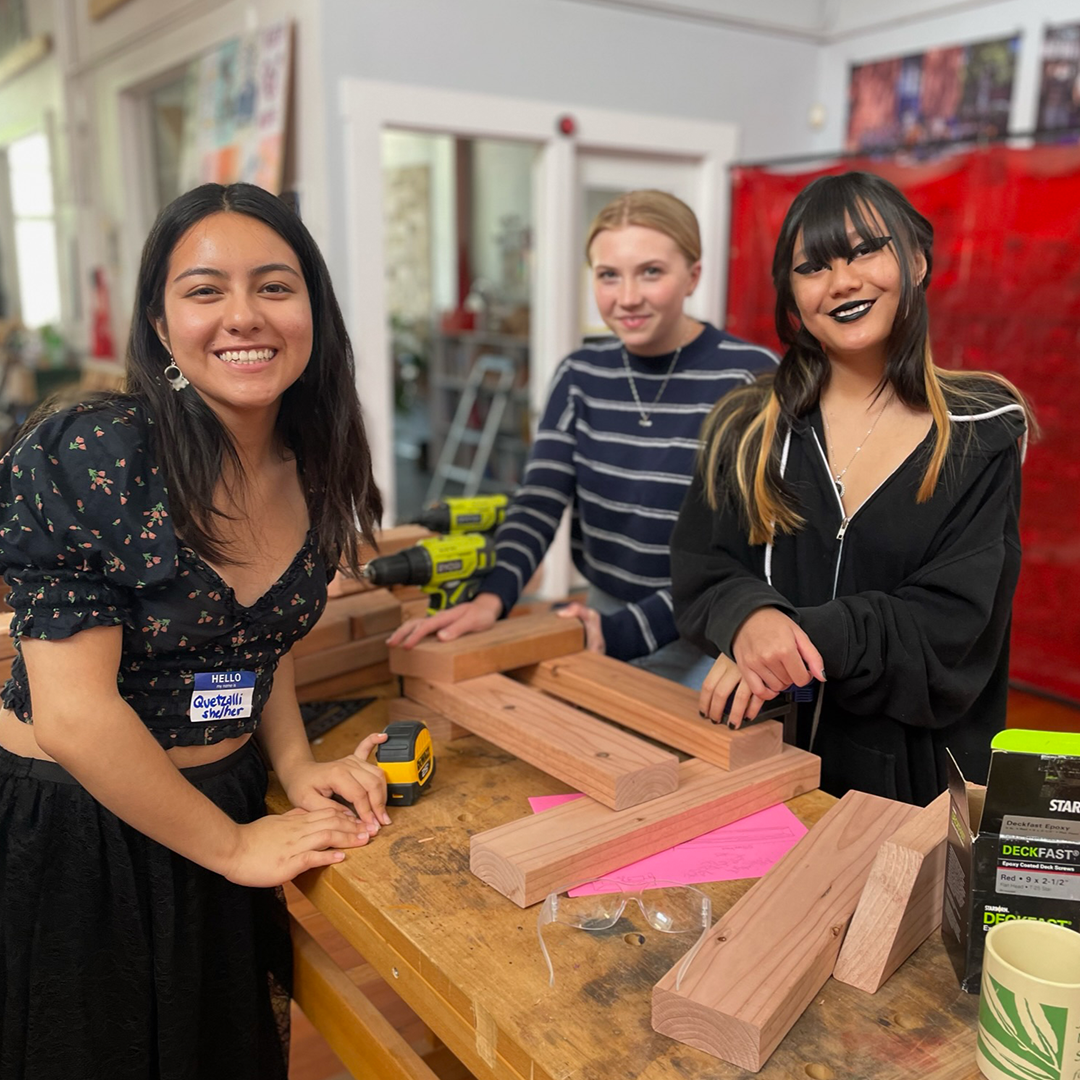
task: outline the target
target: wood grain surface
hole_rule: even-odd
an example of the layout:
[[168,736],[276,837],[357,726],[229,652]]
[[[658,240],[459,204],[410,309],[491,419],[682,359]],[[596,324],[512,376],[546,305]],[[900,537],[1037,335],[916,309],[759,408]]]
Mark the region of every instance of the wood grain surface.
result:
[[894,831],[918,813],[913,806],[850,790],[733,908],[719,919],[676,986],[676,967],[657,984],[653,997],[652,1023],[656,1030],[751,1071],[758,1071],[830,976],[846,930],[879,847]]
[[773,720],[745,726],[735,731],[700,717],[697,692],[662,677],[598,653],[586,651],[553,659],[515,671],[513,676],[528,685],[617,722],[626,727],[724,769],[734,769],[779,754],[783,739],[782,724]]
[[437,710],[456,722],[612,809],[624,810],[675,791],[679,774],[677,757],[566,704],[548,698],[502,675],[492,674],[447,686],[412,677],[404,679],[405,696]]
[[502,620],[489,630],[464,636],[447,643],[429,637],[410,649],[395,646],[390,653],[391,670],[398,675],[417,676],[433,682],[456,682],[505,671],[580,650],[584,644],[584,629],[578,620],[545,613]]
[[780,755],[732,772],[693,759],[679,764],[679,790],[628,811],[615,812],[592,800],[577,800],[473,836],[470,847],[470,866],[474,874],[518,905],[527,906],[543,900],[548,893],[591,879],[817,787],[821,763],[816,756],[786,745]]
[[[452,743],[435,742],[438,768],[432,789],[417,805],[392,812],[393,821],[365,848],[349,852],[342,863],[302,877],[297,884],[480,1080],[738,1080],[745,1072],[651,1030],[650,1005],[653,986],[686,950],[685,938],[658,934],[631,912],[609,931],[591,933],[557,925],[544,931],[557,979],[551,988],[537,944],[535,911],[523,911],[468,872],[469,838],[529,814],[527,796],[563,793],[565,785],[472,735]],[[960,991],[937,932],[872,996],[829,980],[758,1075],[765,1080],[977,1080],[974,1029],[978,999]],[[388,705],[380,700],[327,734],[314,749],[320,760],[350,754],[361,737],[386,726]],[[703,884],[718,918],[746,892],[752,881]],[[816,791],[788,804],[810,826],[834,800]],[[288,807],[276,784],[269,799],[277,811]]]
[[943,793],[893,834],[881,846],[843,942],[832,977],[870,993],[875,993],[923,941],[941,925],[949,811],[949,792]]

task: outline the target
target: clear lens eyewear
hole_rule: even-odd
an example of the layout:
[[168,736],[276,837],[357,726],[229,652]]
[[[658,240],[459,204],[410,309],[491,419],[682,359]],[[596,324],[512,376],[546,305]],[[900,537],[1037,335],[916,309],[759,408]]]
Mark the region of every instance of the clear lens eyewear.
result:
[[675,988],[678,989],[684,973],[711,926],[711,901],[703,892],[691,886],[658,881],[643,889],[625,889],[621,882],[601,880],[598,884],[610,887],[612,891],[593,895],[569,896],[567,891],[549,894],[541,906],[538,918],[538,934],[541,951],[549,969],[549,985],[554,986],[554,969],[543,938],[543,927],[553,922],[580,929],[591,930],[609,929],[618,922],[630,901],[637,904],[650,927],[667,934],[698,933],[698,940],[683,959],[676,974]]

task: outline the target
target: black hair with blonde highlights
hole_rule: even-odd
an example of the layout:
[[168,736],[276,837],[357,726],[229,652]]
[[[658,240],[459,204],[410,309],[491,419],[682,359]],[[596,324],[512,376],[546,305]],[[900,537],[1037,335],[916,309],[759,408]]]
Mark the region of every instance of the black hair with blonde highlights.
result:
[[794,496],[781,477],[780,434],[816,406],[830,376],[830,362],[821,345],[802,324],[791,283],[796,244],[801,240],[801,259],[820,266],[852,256],[851,228],[864,240],[887,238],[900,270],[900,295],[896,318],[886,345],[886,366],[879,392],[889,388],[907,407],[932,413],[935,441],[916,499],[925,503],[934,493],[953,433],[946,399],[983,404],[988,379],[1024,406],[1030,429],[1035,424],[1022,395],[1006,380],[993,373],[953,372],[936,367],[931,354],[926,296],[933,269],[933,226],[891,182],[870,173],[853,172],[816,178],[796,196],[785,217],[775,248],[772,273],[776,293],[775,324],[784,353],[776,374],[720,400],[704,423],[701,462],[709,504],[716,510],[721,499],[720,472],[726,472],[746,522],[751,543],[770,543],[777,531],[792,533],[802,525]]

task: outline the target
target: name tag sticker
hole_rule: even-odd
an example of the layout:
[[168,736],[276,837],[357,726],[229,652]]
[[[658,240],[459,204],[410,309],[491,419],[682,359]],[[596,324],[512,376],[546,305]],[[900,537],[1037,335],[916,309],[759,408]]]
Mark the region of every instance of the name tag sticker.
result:
[[195,689],[192,693],[189,714],[192,722],[207,722],[217,720],[249,717],[252,712],[253,698],[256,681],[256,673],[247,671],[221,671],[195,674]]

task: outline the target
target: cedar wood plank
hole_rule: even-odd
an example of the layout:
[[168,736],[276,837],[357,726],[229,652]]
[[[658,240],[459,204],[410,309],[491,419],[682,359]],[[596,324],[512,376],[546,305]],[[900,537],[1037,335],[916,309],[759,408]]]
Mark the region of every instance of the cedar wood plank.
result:
[[398,646],[390,650],[390,669],[398,675],[419,677],[434,682],[451,683],[512,669],[580,650],[584,644],[584,630],[580,621],[549,613],[500,620],[492,629],[444,642],[428,637],[410,649]]
[[780,754],[734,771],[723,771],[703,761],[689,760],[679,766],[679,790],[627,811],[614,811],[590,799],[579,799],[472,836],[470,847],[470,870],[522,908],[542,900],[548,893],[593,878],[818,787],[821,763],[817,756],[785,744]]
[[427,726],[433,738],[440,741],[452,741],[470,735],[470,731],[428,706],[403,697],[389,700],[388,705],[388,717],[390,722],[412,720],[419,720]]
[[295,661],[295,683],[298,687],[380,664],[387,660],[388,648],[384,637],[378,636],[357,641],[353,641],[308,655],[298,657]]
[[734,730],[700,717],[697,692],[655,674],[598,653],[584,652],[548,660],[514,672],[514,677],[527,684],[724,769],[735,769],[778,754],[783,741],[783,726],[773,719]]
[[835,979],[873,994],[941,923],[950,795],[947,790],[899,829],[880,847],[842,946],[833,974]]
[[550,699],[501,675],[493,674],[454,684],[436,684],[410,676],[405,681],[405,696],[433,708],[492,743],[613,808],[624,809],[674,791],[678,783],[678,760],[675,756],[569,706]]
[[750,1071],[758,1071],[831,974],[845,932],[881,844],[918,812],[917,807],[850,790],[807,834],[716,923],[684,973],[678,991],[674,981],[681,963],[674,966],[653,989],[652,1025],[655,1030]]

